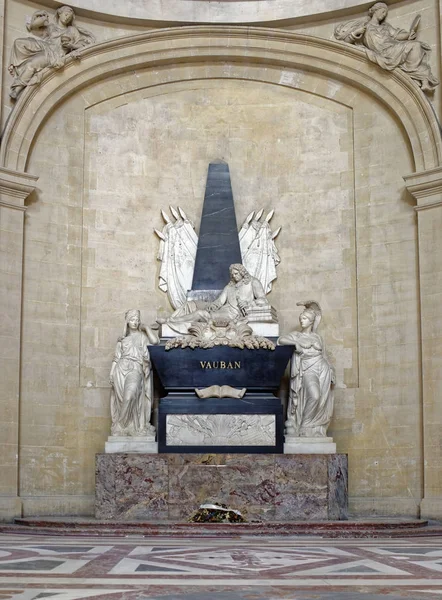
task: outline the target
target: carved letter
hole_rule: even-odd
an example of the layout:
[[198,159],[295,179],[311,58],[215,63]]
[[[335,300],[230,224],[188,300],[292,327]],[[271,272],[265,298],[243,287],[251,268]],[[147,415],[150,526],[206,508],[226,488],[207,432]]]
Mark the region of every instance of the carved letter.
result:
[[232,361],[231,363],[229,360],[227,367],[227,369],[233,369]]
[[238,369],[242,368],[241,367],[241,362],[239,361],[235,361],[235,367],[233,368]]
[[226,363],[223,361],[221,361],[220,364],[220,368],[222,369],[226,369]]

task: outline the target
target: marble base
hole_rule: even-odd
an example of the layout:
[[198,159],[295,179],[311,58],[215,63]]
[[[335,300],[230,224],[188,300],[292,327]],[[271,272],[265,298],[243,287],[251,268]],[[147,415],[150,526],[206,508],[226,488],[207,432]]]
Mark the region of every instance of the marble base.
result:
[[325,437],[321,438],[317,437],[286,437],[284,445],[284,454],[336,454],[336,445],[331,437]]
[[324,455],[240,454],[172,454],[96,454],[96,518],[129,521],[141,520],[148,523],[156,521],[185,522],[202,503],[221,502],[241,511],[249,522],[255,520],[269,522],[346,520],[348,503],[347,486],[347,455],[340,454]]
[[158,454],[158,444],[155,440],[155,437],[148,438],[145,436],[109,436],[105,444],[105,454],[120,453],[133,453],[154,454]]

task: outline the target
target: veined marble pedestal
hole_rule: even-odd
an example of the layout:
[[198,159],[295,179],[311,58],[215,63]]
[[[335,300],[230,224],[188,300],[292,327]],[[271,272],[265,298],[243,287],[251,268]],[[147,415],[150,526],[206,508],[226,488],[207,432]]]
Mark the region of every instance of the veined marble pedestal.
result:
[[155,440],[155,436],[109,436],[105,444],[105,454],[122,453],[129,453],[158,454],[158,444]]
[[255,520],[275,522],[319,520],[347,520],[347,454],[318,455],[250,454],[209,453],[199,454],[96,454],[96,519],[102,519],[185,522],[202,503],[221,502],[242,512],[248,521]]
[[290,437],[286,436],[284,446],[284,454],[336,454],[336,445],[331,437]]

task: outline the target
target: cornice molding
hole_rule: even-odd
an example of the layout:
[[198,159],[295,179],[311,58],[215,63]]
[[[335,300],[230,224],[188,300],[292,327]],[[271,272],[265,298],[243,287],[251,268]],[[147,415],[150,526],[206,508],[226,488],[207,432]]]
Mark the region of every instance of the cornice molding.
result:
[[442,206],[442,166],[422,172],[418,172],[404,177],[406,183],[406,187],[417,203],[415,211],[426,210],[440,206]]
[[0,167],[0,205],[9,208],[21,210],[26,210],[24,203],[27,197],[34,191],[38,177],[27,173],[21,173],[13,170]]

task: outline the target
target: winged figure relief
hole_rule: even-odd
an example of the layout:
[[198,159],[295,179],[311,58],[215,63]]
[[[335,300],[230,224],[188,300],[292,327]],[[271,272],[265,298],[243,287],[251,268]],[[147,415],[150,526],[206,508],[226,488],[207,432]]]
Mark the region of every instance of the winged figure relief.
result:
[[[181,307],[186,301],[187,292],[191,289],[197,249],[198,239],[194,226],[180,207],[175,208],[170,206],[171,218],[163,209],[161,212],[164,223],[163,230],[153,229],[160,239],[158,258],[161,263],[159,278],[159,288],[168,294],[170,302],[174,309]],[[271,210],[263,220],[264,209],[257,212],[253,211],[247,216],[238,234],[243,264],[249,273],[260,281],[267,295],[272,289],[272,283],[277,277],[276,268],[280,261],[279,255],[274,241],[280,232],[280,226],[273,233],[269,224],[275,211]]]

